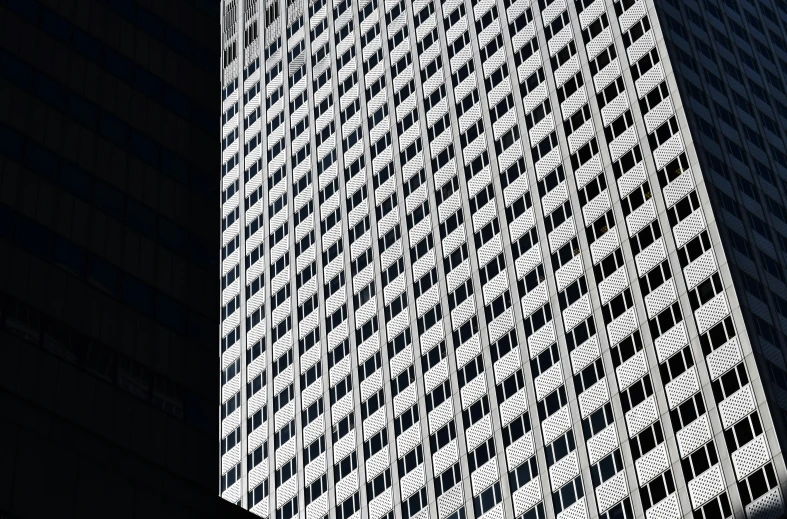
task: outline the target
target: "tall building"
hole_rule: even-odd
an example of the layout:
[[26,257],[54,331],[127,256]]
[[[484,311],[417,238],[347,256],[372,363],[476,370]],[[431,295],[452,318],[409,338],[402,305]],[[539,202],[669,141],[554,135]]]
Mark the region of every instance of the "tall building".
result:
[[226,511],[249,515],[217,497],[215,442],[219,427],[214,414],[219,398],[211,381],[216,379],[215,343],[219,290],[215,283],[219,221],[208,209],[221,193],[215,182],[217,92],[214,84],[221,6],[210,1],[0,0],[0,359],[0,517],[9,519],[110,517],[127,519],[227,517]]
[[[782,407],[787,408],[781,308],[780,228],[787,230],[779,190],[787,177],[781,133],[787,115],[782,100],[785,6],[743,1],[563,0],[324,0],[222,1],[222,158],[221,495],[262,517],[293,518],[579,519],[781,518],[787,473],[779,439],[787,442]],[[718,32],[716,52],[704,42],[711,26]],[[732,69],[710,63],[726,56],[718,46],[727,46]],[[700,65],[720,72],[702,79]],[[736,106],[721,101],[728,89]]]

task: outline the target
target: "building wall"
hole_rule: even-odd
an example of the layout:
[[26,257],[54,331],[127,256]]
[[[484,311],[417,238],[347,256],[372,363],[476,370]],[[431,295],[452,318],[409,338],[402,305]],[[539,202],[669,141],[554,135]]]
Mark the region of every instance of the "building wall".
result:
[[3,411],[0,516],[27,517],[59,516],[200,517],[215,510],[215,437],[219,428],[211,414],[217,399],[209,381],[216,378],[215,356],[204,345],[214,343],[217,292],[210,275],[218,266],[214,254],[218,222],[204,209],[220,192],[211,181],[209,143],[215,143],[215,88],[208,79],[217,54],[213,40],[219,10],[202,3],[82,2],[31,1],[0,3],[0,84],[0,150],[0,357]]
[[221,495],[263,517],[287,519],[303,510],[308,519],[326,515],[384,517],[659,517],[778,516],[783,512],[780,484],[787,476],[774,427],[654,7],[647,1],[450,1],[223,4],[223,219],[222,370],[222,437],[241,441],[222,457]]

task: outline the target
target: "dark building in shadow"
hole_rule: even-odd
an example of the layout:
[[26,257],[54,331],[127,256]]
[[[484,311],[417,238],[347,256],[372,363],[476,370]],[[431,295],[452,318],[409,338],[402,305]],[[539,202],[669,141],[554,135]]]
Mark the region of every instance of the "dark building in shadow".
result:
[[213,274],[218,266],[218,226],[215,211],[219,195],[215,72],[218,61],[219,5],[207,0],[180,0],[176,2],[14,0],[0,2],[0,153],[0,410],[0,517],[223,517],[246,513],[217,499],[217,391],[215,351],[218,287]]

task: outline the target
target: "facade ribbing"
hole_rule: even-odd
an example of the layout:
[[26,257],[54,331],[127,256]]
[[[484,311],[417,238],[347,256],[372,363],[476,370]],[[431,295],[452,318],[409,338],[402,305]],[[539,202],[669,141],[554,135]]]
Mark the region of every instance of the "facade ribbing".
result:
[[262,517],[417,518],[578,518],[778,517],[783,513],[782,490],[787,474],[756,358],[730,271],[683,103],[652,0],[422,1],[223,1],[221,440],[221,495]]

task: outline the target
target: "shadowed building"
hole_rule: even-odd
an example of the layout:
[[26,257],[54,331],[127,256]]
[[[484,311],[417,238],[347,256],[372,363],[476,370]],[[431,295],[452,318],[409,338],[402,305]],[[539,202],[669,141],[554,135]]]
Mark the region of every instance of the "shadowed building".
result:
[[216,380],[215,338],[217,289],[214,278],[218,224],[210,209],[220,194],[212,179],[218,159],[215,149],[215,73],[219,4],[201,0],[172,2],[96,1],[63,2],[26,0],[0,2],[0,114],[0,271],[0,405],[3,417],[0,432],[0,517],[215,517],[223,513],[215,496]]

